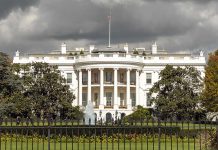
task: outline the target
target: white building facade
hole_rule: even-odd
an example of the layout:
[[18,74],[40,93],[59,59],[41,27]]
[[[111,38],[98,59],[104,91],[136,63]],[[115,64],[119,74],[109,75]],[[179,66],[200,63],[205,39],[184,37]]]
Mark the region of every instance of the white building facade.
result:
[[202,51],[198,55],[185,54],[167,53],[166,51],[158,50],[156,43],[152,45],[152,49],[148,50],[144,48],[137,48],[133,50],[129,50],[127,43],[122,49],[105,48],[107,49],[96,49],[93,45],[87,50],[83,48],[77,48],[73,50],[68,50],[66,44],[63,43],[60,50],[47,54],[30,54],[27,56],[20,56],[19,52],[17,51],[12,63],[17,63],[24,64],[34,62],[45,62],[53,65],[57,65],[62,74],[65,78],[76,98],[73,103],[74,106],[79,105],[83,111],[85,107],[90,100],[94,106],[94,111],[98,119],[102,118],[104,120],[114,118],[120,118],[133,112],[133,109],[138,105],[148,108],[152,107],[149,98],[148,93],[153,84],[158,81],[160,71],[164,69],[167,64],[175,66],[192,66],[197,68],[201,72],[201,76],[204,77],[204,68],[206,61]]

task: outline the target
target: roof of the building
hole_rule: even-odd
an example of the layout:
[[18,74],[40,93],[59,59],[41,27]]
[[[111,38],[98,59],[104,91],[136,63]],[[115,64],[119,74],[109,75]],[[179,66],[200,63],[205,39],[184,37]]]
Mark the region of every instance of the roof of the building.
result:
[[121,53],[125,53],[127,52],[123,49],[117,49],[110,47],[103,49],[95,49],[91,52],[94,53],[105,52],[106,53],[117,52]]

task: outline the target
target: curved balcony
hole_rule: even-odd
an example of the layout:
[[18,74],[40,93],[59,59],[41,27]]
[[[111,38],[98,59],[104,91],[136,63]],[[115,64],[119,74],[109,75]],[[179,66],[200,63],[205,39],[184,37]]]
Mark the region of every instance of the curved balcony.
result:
[[100,63],[119,63],[132,64],[139,65],[143,64],[143,57],[138,55],[125,54],[113,53],[103,53],[99,54],[91,54],[76,56],[75,63],[87,64]]

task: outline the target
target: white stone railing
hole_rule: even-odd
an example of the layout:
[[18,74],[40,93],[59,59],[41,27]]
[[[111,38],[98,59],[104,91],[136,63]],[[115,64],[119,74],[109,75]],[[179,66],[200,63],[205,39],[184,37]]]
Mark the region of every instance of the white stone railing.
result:
[[183,56],[185,57],[177,56],[179,57],[173,56],[167,56],[163,57],[155,56],[147,56],[143,58],[145,59],[144,60],[143,62],[148,65],[160,64],[167,65],[165,64],[170,64],[174,65],[172,64],[184,65],[182,64],[186,65],[190,64],[191,65],[197,64],[202,65],[206,64],[206,60],[205,57],[195,56]]
[[143,59],[145,59],[141,56],[137,55],[124,54],[114,53],[101,53],[99,54],[94,54],[82,55],[76,56],[75,62],[77,63],[92,62],[128,62],[143,63]]
[[153,55],[147,56],[135,55],[131,54],[119,53],[94,53],[90,54],[81,55],[73,56],[67,55],[57,56],[52,56],[36,57],[32,56],[26,57],[14,57],[13,63],[22,63],[39,62],[54,63],[59,64],[70,63],[74,63],[95,62],[123,62],[138,63],[151,64],[191,64],[189,65],[196,64],[205,64],[206,62],[205,57],[195,56],[151,56]]
[[38,57],[31,56],[27,57],[14,57],[13,62],[14,63],[22,63],[20,64],[24,63],[39,62],[51,63],[52,65],[52,63],[59,64],[64,63],[62,64],[67,63],[75,63],[75,57],[73,56],[50,56]]

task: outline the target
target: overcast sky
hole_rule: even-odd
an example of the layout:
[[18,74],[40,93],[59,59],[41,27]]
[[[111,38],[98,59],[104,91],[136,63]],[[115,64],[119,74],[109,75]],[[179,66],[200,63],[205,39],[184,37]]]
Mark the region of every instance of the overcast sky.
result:
[[101,47],[106,47],[108,42],[108,20],[109,8],[112,7],[112,25],[111,42],[115,48],[127,42],[130,47],[142,47],[149,48],[152,42],[156,41],[161,49],[166,49],[170,51],[189,51],[196,52],[200,50],[210,52],[218,48],[218,0],[0,0],[0,50],[11,55],[18,49],[23,53],[41,53],[48,52],[55,49],[59,49],[62,42],[66,42],[70,48],[79,47],[87,47],[91,44]]

